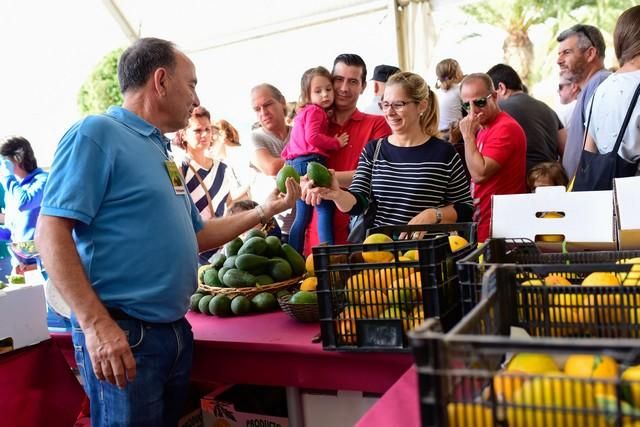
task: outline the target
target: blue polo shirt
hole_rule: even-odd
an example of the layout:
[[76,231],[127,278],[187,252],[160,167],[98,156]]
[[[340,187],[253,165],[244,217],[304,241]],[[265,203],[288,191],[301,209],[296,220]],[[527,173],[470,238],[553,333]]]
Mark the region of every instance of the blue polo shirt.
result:
[[122,309],[133,317],[152,322],[171,322],[183,317],[188,308],[190,295],[195,291],[197,284],[197,249],[196,233],[204,226],[189,194],[176,195],[165,165],[168,158],[166,148],[167,140],[159,129],[132,113],[120,107],[111,107],[105,115],[90,116],[75,124],[63,137],[58,146],[50,172],[41,210],[42,215],[62,217],[77,220],[72,235],[89,281],[105,306]]

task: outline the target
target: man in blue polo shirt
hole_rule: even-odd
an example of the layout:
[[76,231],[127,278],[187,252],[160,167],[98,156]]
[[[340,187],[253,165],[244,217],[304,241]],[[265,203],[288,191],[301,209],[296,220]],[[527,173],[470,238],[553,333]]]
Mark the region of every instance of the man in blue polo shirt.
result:
[[260,222],[266,223],[270,217],[293,206],[301,191],[293,179],[287,181],[287,196],[274,191],[264,204],[237,215],[202,222],[167,150],[168,139],[162,134],[185,128],[193,109],[200,104],[195,89],[197,81],[194,64],[171,43],[160,39],[145,38],[137,41],[122,54],[117,71],[124,100],[122,107],[112,107],[103,115],[88,117],[73,126],[60,141],[52,166],[36,235],[37,245],[49,276],[72,309],[73,337],[77,361],[91,405],[91,419],[94,426],[127,425],[176,426],[186,396],[193,345],[193,334],[185,318],[190,296],[196,289],[197,252],[219,246]]

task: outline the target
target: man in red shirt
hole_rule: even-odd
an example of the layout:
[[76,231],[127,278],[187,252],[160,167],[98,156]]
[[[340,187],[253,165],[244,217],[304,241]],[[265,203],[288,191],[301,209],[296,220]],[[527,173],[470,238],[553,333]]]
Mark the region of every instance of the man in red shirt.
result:
[[526,136],[520,125],[508,114],[500,110],[491,78],[484,73],[475,73],[465,77],[460,86],[462,105],[469,113],[459,124],[464,141],[466,163],[471,177],[471,186],[474,205],[474,221],[478,223],[478,241],[482,242],[490,237],[491,199],[494,194],[516,194],[526,192]]
[[[332,72],[335,97],[334,105],[335,110],[329,126],[329,135],[337,135],[345,132],[350,136],[348,145],[337,151],[329,158],[327,163],[328,167],[337,170],[336,175],[342,187],[348,187],[358,163],[359,157],[366,143],[374,139],[389,135],[391,131],[383,116],[376,116],[360,112],[356,107],[357,101],[366,88],[366,65],[361,57],[355,54],[341,54],[335,58]],[[346,244],[349,231],[349,215],[336,210],[334,218],[334,240],[336,244]],[[305,248],[305,254],[309,253],[311,248],[319,243],[317,233],[316,217],[315,213],[308,229]]]

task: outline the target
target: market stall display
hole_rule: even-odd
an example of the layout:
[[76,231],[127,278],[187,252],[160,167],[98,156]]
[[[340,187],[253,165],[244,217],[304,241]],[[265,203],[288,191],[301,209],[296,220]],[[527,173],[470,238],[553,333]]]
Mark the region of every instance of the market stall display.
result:
[[460,293],[455,262],[475,248],[475,224],[448,224],[441,225],[399,226],[373,229],[362,244],[319,246],[313,248],[315,272],[318,279],[318,295],[323,346],[328,350],[361,351],[408,351],[407,331],[422,323],[426,317],[438,316],[447,327],[452,327],[461,318]]

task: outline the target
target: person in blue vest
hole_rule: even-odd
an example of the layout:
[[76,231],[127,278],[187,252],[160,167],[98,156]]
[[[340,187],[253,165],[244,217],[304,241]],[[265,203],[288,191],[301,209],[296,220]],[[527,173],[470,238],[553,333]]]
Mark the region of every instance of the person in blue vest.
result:
[[[48,174],[39,168],[31,145],[26,138],[19,136],[10,136],[0,141],[0,183],[4,192],[5,216],[4,225],[0,226],[0,240],[6,242],[23,242],[33,240]],[[26,270],[35,268],[36,258],[24,258],[12,252],[12,265],[15,273],[22,274]]]

